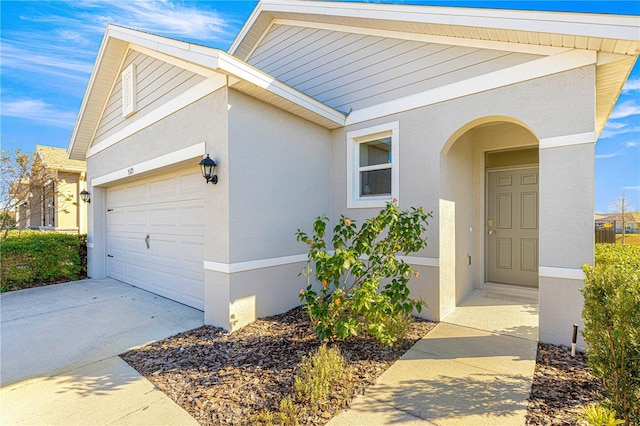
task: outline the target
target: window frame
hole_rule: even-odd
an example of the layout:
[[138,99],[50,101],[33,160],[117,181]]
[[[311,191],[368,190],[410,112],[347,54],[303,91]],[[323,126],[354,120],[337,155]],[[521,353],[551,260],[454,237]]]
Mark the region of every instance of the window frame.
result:
[[[384,207],[386,203],[399,198],[399,122],[396,121],[359,130],[347,132],[347,208],[373,208]],[[386,137],[391,137],[391,195],[369,196],[360,196],[360,172],[370,170],[372,166],[366,166],[360,167],[360,144],[369,142]],[[379,169],[388,168],[385,164],[384,167],[379,167]]]

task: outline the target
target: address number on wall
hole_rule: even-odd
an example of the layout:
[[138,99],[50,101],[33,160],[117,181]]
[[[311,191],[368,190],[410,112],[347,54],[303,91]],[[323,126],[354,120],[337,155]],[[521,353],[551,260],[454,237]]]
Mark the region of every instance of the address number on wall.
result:
[[128,171],[128,175],[132,175],[134,172],[134,168],[129,168]]

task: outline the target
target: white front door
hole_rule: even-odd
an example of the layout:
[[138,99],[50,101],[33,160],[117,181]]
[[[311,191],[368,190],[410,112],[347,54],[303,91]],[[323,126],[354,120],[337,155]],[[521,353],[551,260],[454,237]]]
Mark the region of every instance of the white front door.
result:
[[204,192],[205,186],[198,166],[157,176],[145,178],[108,188],[107,193],[107,275],[127,283],[202,310],[204,306]]
[[487,175],[487,211],[486,234],[486,282],[538,287],[538,167],[528,167],[510,170],[488,170]]

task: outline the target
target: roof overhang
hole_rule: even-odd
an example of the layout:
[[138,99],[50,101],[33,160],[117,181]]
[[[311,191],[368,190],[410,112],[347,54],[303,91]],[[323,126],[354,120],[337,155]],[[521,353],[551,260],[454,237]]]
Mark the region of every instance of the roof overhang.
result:
[[261,0],[231,46],[229,52],[241,60],[247,60],[272,25],[281,23],[312,26],[318,28],[323,26],[367,33],[373,30],[388,36],[394,33],[399,37],[429,36],[431,42],[439,43],[465,44],[476,47],[485,44],[487,48],[509,49],[511,45],[515,51],[529,51],[533,53],[553,55],[560,50],[588,50],[596,53],[596,105],[595,132],[600,134],[617,100],[640,51],[640,19],[636,16],[557,12],[527,11],[366,3],[332,2],[293,0]]
[[345,115],[297,90],[292,88],[263,72],[220,50],[154,35],[114,25],[108,25],[81,106],[67,151],[69,158],[84,160],[91,143],[105,105],[120,72],[123,61],[129,49],[138,50],[157,57],[170,60],[174,64],[207,76],[220,73],[225,76],[228,86],[283,109],[329,129],[345,126]]
[[285,19],[397,31],[405,31],[423,34],[442,35],[492,41],[503,41],[536,45],[591,49],[604,52],[637,55],[640,49],[638,17],[614,15],[579,13],[527,11],[407,5],[293,0],[261,0],[231,46],[228,52],[244,60],[274,19]]

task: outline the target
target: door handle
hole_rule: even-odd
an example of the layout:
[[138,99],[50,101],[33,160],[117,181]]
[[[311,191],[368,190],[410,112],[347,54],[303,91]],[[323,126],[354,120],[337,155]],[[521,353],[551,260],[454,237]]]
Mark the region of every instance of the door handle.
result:
[[491,230],[491,228],[488,232],[489,235],[493,235],[497,233],[496,232],[495,230]]
[[150,237],[148,233],[145,239],[145,241],[147,249],[151,248],[150,247]]

